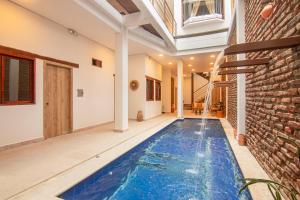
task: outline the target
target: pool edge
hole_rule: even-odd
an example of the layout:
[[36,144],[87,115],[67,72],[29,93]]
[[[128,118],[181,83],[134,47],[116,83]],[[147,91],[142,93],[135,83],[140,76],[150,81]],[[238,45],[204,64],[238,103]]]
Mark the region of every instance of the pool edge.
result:
[[[267,174],[262,168],[246,146],[240,146],[237,141],[234,137],[233,128],[225,118],[221,118],[220,121],[232,151],[240,169],[245,179],[246,178],[255,178],[270,179],[270,178]],[[253,199],[254,200],[260,200],[262,199],[267,200],[273,200],[273,199],[267,188],[264,184],[257,184],[252,186],[251,187],[250,185],[249,190]]]

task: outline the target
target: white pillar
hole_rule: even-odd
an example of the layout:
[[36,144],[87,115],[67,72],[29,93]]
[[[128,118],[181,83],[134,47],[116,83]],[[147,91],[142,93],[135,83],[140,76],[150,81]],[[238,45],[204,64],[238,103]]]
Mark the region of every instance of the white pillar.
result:
[[128,31],[126,27],[122,27],[120,33],[116,33],[116,40],[115,63],[116,67],[115,78],[115,122],[114,127],[115,131],[124,131],[128,129]]
[[183,63],[180,59],[177,63],[177,117],[181,119],[183,118],[183,86],[182,88],[183,82]]
[[[244,135],[246,130],[245,131],[246,111],[246,96],[245,92],[246,86],[246,78],[245,74],[238,74],[237,77],[237,138],[240,142],[241,135]],[[236,23],[237,39],[237,43],[244,43],[245,41],[245,15],[244,0],[238,0],[236,5],[237,6],[236,15]],[[245,54],[241,54],[237,55],[237,60],[244,60],[245,58]]]

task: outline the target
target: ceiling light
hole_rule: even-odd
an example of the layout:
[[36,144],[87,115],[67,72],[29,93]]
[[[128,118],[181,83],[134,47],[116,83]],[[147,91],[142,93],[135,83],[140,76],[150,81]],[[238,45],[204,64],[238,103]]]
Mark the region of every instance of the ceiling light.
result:
[[190,60],[194,60],[194,57],[190,57]]
[[192,71],[195,71],[195,69],[192,69]]
[[171,65],[174,63],[170,62],[167,64]]
[[210,65],[213,65],[215,63],[211,62]]
[[189,67],[192,67],[192,64],[188,64]]
[[211,58],[215,58],[215,55],[210,55]]
[[159,57],[163,57],[163,54],[159,54]]

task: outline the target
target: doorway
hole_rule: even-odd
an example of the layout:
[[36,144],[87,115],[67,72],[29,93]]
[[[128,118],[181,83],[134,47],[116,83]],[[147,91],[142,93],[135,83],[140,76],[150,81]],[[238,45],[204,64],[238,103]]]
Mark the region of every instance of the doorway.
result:
[[72,132],[72,70],[70,67],[59,64],[49,62],[45,62],[44,67],[44,137],[45,139],[62,135]]

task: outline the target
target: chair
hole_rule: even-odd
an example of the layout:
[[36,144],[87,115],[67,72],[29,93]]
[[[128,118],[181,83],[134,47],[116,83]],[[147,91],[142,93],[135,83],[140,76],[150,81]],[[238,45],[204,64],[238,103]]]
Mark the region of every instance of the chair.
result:
[[203,107],[202,103],[197,103],[196,113],[202,114],[201,113],[203,109]]
[[192,105],[192,111],[195,112],[197,111],[197,103],[195,101]]

